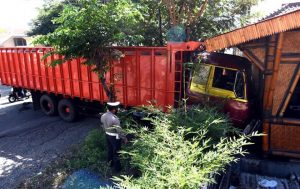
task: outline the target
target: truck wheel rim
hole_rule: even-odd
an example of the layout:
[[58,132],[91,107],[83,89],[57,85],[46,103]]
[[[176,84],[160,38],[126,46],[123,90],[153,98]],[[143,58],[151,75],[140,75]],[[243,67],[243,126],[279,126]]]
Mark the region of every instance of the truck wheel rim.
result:
[[53,106],[52,103],[49,102],[45,100],[46,101],[43,101],[42,105],[43,103],[43,108],[44,108],[46,112],[50,112]]
[[48,102],[47,107],[48,105],[49,110],[52,108],[52,104]]

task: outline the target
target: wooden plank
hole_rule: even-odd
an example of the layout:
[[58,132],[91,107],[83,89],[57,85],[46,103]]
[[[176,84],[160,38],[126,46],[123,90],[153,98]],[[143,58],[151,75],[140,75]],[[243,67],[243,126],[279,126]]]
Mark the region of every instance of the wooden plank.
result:
[[259,69],[259,70],[264,71],[265,71],[263,64],[249,49],[244,49],[243,51],[244,55],[252,61]]
[[270,87],[272,74],[273,74],[273,68],[274,64],[273,60],[269,60],[272,58],[270,57],[274,57],[276,53],[276,46],[274,47],[270,47],[269,42],[273,42],[273,43],[277,44],[278,40],[278,35],[274,35],[270,37],[269,37],[267,41],[266,48],[267,50],[265,56],[265,62],[264,67],[265,71],[263,77],[264,75],[263,82],[264,87],[263,90],[263,112],[264,110],[265,112],[268,99],[268,94],[267,96]]
[[275,60],[273,68],[273,75],[271,79],[270,86],[268,93],[266,94],[268,97],[266,105],[266,109],[269,110],[270,110],[272,105],[274,92],[275,88],[276,81],[278,76],[278,71],[281,58],[282,49],[283,45],[284,33],[280,33],[279,35],[276,52],[275,56]]
[[270,123],[269,123],[265,121],[264,120],[263,127],[263,134],[264,134],[262,138],[262,144],[263,142],[262,147],[264,152],[268,152],[270,148],[270,142],[269,144],[270,140],[269,142],[270,138]]

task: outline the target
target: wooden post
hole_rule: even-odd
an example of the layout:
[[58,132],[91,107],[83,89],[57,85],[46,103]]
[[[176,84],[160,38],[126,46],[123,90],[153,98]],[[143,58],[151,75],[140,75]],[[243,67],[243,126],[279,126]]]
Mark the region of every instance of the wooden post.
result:
[[275,57],[275,59],[273,69],[273,73],[270,84],[269,90],[267,94],[266,95],[268,96],[266,106],[266,110],[270,110],[272,106],[273,101],[273,97],[275,88],[276,81],[277,81],[279,66],[281,59],[282,49],[283,43],[284,33],[279,33],[279,35]]

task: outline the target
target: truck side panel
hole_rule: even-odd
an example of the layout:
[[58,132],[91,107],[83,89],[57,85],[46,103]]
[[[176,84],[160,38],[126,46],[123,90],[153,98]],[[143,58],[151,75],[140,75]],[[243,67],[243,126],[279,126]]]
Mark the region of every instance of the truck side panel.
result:
[[[20,87],[37,91],[68,96],[72,98],[77,97],[83,100],[104,102],[108,101],[97,76],[96,73],[92,72],[92,68],[81,64],[84,60],[80,59],[75,59],[54,67],[50,67],[49,63],[54,60],[60,58],[57,54],[42,60],[41,59],[47,51],[52,50],[49,48],[0,48],[0,77],[2,84],[16,87]],[[128,47],[126,48],[119,48],[126,56],[119,61],[111,62],[114,66],[107,74],[107,83],[114,81],[117,93],[117,99],[122,102],[125,106],[135,106],[145,104],[154,99],[158,106],[165,107],[169,105],[174,105],[175,69],[175,62],[169,62],[168,56],[172,56],[166,47]]]

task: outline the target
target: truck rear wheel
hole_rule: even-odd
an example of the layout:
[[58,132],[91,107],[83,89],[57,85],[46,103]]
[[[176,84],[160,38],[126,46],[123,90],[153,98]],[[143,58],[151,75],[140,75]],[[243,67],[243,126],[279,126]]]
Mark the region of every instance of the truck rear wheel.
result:
[[42,110],[46,115],[51,116],[57,115],[57,101],[53,98],[50,96],[46,94],[45,94],[41,96],[40,101],[40,106]]
[[75,105],[71,100],[67,99],[63,99],[59,101],[58,106],[58,112],[61,118],[66,121],[69,122],[73,122],[77,119],[77,115],[78,115],[77,109]]

